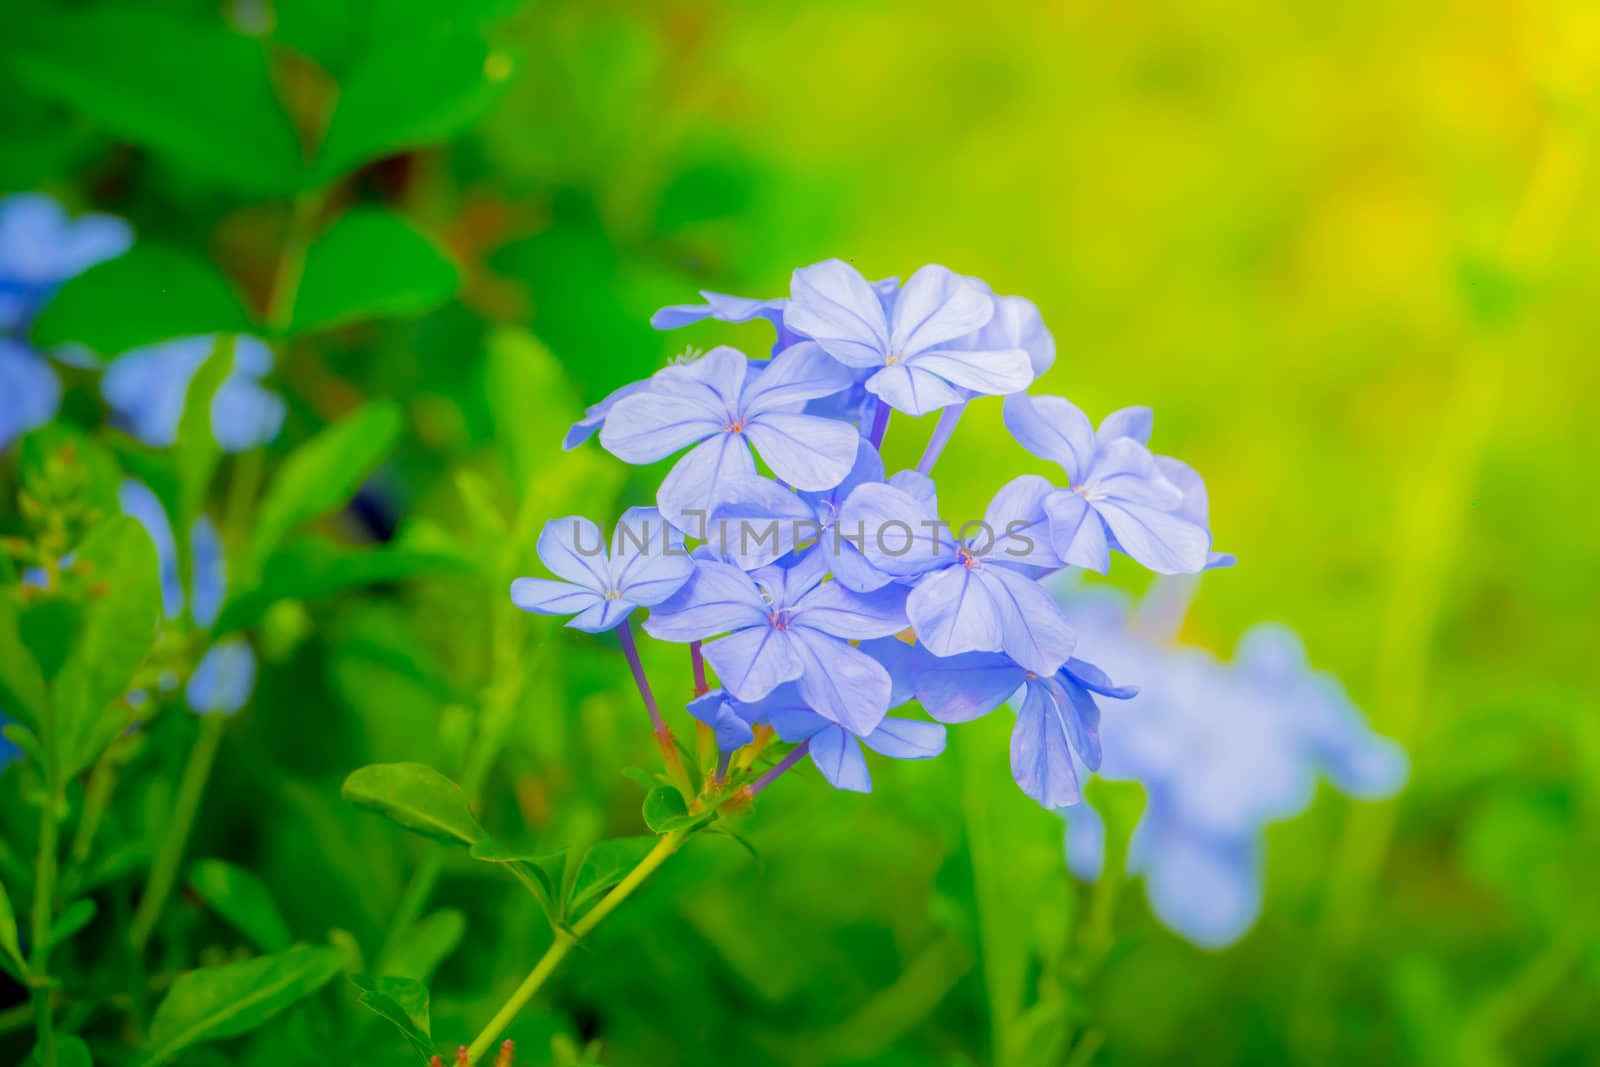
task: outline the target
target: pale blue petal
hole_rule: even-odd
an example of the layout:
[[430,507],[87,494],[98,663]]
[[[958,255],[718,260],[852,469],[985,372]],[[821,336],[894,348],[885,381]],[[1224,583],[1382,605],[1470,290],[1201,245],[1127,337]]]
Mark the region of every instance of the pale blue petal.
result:
[[905,493],[924,507],[927,517],[937,518],[938,512],[936,484],[931,477],[915,470],[902,470],[889,477],[887,481],[889,485]]
[[954,538],[928,504],[891,484],[873,483],[858,487],[841,506],[837,525],[845,534],[858,541],[868,562],[881,572],[901,577],[919,575],[948,565],[954,561],[957,548]]
[[175,539],[169,518],[163,505],[153,492],[141,482],[127,478],[119,485],[119,503],[123,512],[137,520],[149,535],[155,547],[162,590],[163,612],[167,618],[177,618],[183,611],[184,593],[179,573]]
[[1048,810],[1077,804],[1082,798],[1059,709],[1045,685],[1028,685],[1009,744],[1013,778],[1024,792]]
[[621,597],[635,605],[652,606],[659,604],[680,589],[693,573],[694,566],[680,532],[671,526],[656,508],[634,507],[625,512],[613,530],[612,549],[609,567],[610,587],[620,593]]
[[1152,838],[1144,878],[1152,910],[1162,922],[1195,944],[1218,950],[1232,944],[1246,934],[1260,913],[1264,890],[1259,847],[1254,841],[1213,841],[1156,824],[1158,836]]
[[894,576],[876,569],[861,552],[852,530],[843,529],[836,524],[821,535],[819,547],[826,559],[835,579],[847,589],[863,593],[879,589],[895,580]]
[[988,323],[994,314],[994,300],[980,285],[941,266],[930,264],[918,270],[903,286],[895,302],[891,319],[888,353],[904,358],[926,351],[940,344],[975,332]]
[[838,485],[850,472],[856,457],[859,434],[849,423],[803,414],[767,411],[752,418],[744,427],[744,433],[761,457],[778,477],[799,489],[817,491],[830,489]]
[[1075,877],[1088,882],[1099,881],[1104,864],[1105,824],[1097,810],[1088,804],[1079,804],[1063,812],[1067,825],[1065,836],[1065,850],[1068,868]]
[[917,720],[886,717],[875,731],[861,739],[863,744],[880,754],[894,759],[926,759],[935,757],[943,752],[946,744],[946,731],[943,725]]
[[729,480],[756,476],[756,467],[744,435],[737,433],[719,433],[701,443],[677,461],[660,486],[657,495],[657,502],[663,514],[676,526],[692,537],[704,537],[707,521],[721,494],[723,483]]
[[813,710],[860,736],[870,733],[882,720],[888,708],[893,686],[887,671],[876,660],[844,641],[806,628],[794,630],[794,646],[803,666],[798,689]]
[[1007,701],[1026,680],[1028,672],[1004,654],[984,652],[940,657],[920,648],[913,660],[912,675],[917,698],[931,717],[941,722],[953,724],[971,721],[989,713]]
[[284,422],[286,407],[284,399],[254,381],[236,374],[226,379],[218,389],[212,400],[211,420],[213,434],[223,452],[236,453],[263,446],[276,438]]
[[647,389],[651,382],[645,380],[627,383],[615,390],[600,401],[586,409],[585,415],[571,426],[564,438],[562,446],[564,451],[570,451],[591,438],[602,426],[616,402],[623,398]]
[[973,572],[988,591],[1002,630],[1002,650],[1024,667],[1042,676],[1053,674],[1068,660],[1076,644],[1076,635],[1055,599],[1034,580],[1002,566],[984,565]]
[[853,367],[874,367],[882,365],[888,352],[888,321],[877,293],[855,268],[837,259],[832,259],[794,271],[791,282],[791,299],[784,313],[784,324],[788,329],[815,340],[836,360]]
[[[994,496],[986,510],[982,532],[970,538],[975,552],[996,562],[1017,566],[1059,567],[1062,563],[1051,544],[1051,520],[1045,508],[1045,501],[1058,491],[1047,479],[1036,475],[1022,475],[1008,483]],[[991,542],[986,549],[980,538]]]
[[793,682],[782,685],[766,698],[748,707],[760,712],[759,720],[770,724],[780,739],[788,743],[797,743],[812,736],[820,731],[835,726],[830,721],[812,711],[806,703],[797,684]]
[[221,537],[216,527],[208,516],[201,515],[191,529],[190,543],[192,574],[190,603],[192,619],[202,628],[210,628],[220,614],[227,588],[226,565]]
[[802,658],[797,651],[797,642],[790,633],[767,624],[748,627],[707,643],[702,648],[703,654],[725,689],[740,701],[751,702],[766,696],[782,683],[798,678],[802,670]]
[[816,538],[821,530],[813,505],[789,488],[769,478],[747,476],[719,480],[718,501],[712,511],[704,537],[722,557],[735,561],[742,569],[749,570],[764,566],[793,550],[796,545]]
[[1099,771],[1102,760],[1102,752],[1099,732],[1100,712],[1090,693],[1064,671],[1049,679],[1040,679],[1033,684],[1047,688],[1062,728],[1075,754],[1089,771]]
[[907,359],[908,365],[920,371],[929,372],[954,385],[978,394],[1002,396],[1023,391],[1033,382],[1035,375],[1026,352],[1019,348],[968,351],[963,349],[949,348],[924,351]]
[[776,609],[788,609],[799,603],[810,591],[822,583],[827,576],[826,559],[820,553],[807,549],[801,551],[751,573],[751,577],[763,590],[768,601]]
[[753,741],[753,731],[750,723],[739,714],[726,692],[719,689],[707,693],[689,702],[686,708],[694,718],[712,728],[719,750],[726,752],[735,750]]
[[1120,437],[1128,437],[1143,445],[1148,444],[1153,428],[1153,410],[1145,406],[1131,406],[1110,413],[1102,420],[1096,434],[1097,440],[1102,446]]
[[1106,498],[1122,502],[1138,504],[1162,511],[1177,512],[1183,505],[1183,493],[1162,475],[1154,457],[1144,446],[1129,438],[1117,438],[1099,448],[1094,459],[1093,469],[1082,479],[1082,487],[1090,501]]
[[884,637],[860,642],[858,647],[882,665],[891,679],[890,708],[897,707],[915,699],[916,695],[913,672],[913,664],[918,652],[915,646],[895,637]]
[[967,400],[967,395],[938,376],[913,364],[901,363],[881,369],[865,382],[867,390],[894,409],[912,416],[918,416]]
[[542,563],[558,577],[602,595],[611,588],[605,538],[597,524],[581,516],[567,516],[548,521],[542,529],[537,544],[537,553]]
[[870,775],[858,740],[839,726],[830,726],[810,737],[809,756],[823,776],[835,788],[862,793],[871,793]]
[[720,633],[751,627],[769,627],[769,609],[752,579],[736,567],[725,562],[695,559],[693,574],[679,591],[652,611],[643,626],[647,633],[661,640],[685,642],[705,639]]
[[101,377],[101,394],[115,414],[117,423],[144,443],[161,448],[174,444],[191,378],[213,349],[214,341],[209,335],[173,340],[132,350],[117,357],[106,368]]
[[1207,567],[1210,539],[1205,530],[1174,513],[1108,499],[1097,502],[1093,506],[1122,551],[1148,569],[1159,574],[1179,574],[1196,573]]
[[856,378],[851,369],[836,361],[814,342],[802,342],[786,349],[773,358],[763,371],[744,384],[737,411],[746,420],[769,411],[798,411],[805,401],[823,397],[849,389]]
[[565,625],[570,628],[589,633],[600,633],[614,629],[624,621],[638,605],[623,599],[599,599],[568,621]]
[[0,448],[54,417],[60,403],[61,389],[58,377],[47,361],[22,345],[0,336],[0,397],[5,398],[0,404]]
[[906,612],[907,589],[902,586],[890,585],[869,593],[856,593],[834,581],[821,584],[790,605],[792,624],[851,640],[861,640],[889,637],[909,627]]
[[217,713],[229,715],[236,713],[248,702],[254,688],[257,665],[252,649],[243,639],[233,638],[218,643],[207,652],[191,676],[186,691],[187,704],[192,712],[203,715]]
[[1140,689],[1136,686],[1119,686],[1112,682],[1109,676],[1097,666],[1084,660],[1070,657],[1061,670],[1071,676],[1074,682],[1091,692],[1115,699],[1126,700],[1137,696]]
[[781,324],[783,309],[787,302],[783,298],[763,300],[733,296],[707,291],[699,291],[707,303],[698,305],[674,305],[661,308],[650,318],[650,325],[659,330],[674,329],[710,318],[732,323],[743,323],[759,317]]
[[1075,486],[1088,471],[1094,456],[1096,445],[1092,425],[1082,411],[1062,397],[1018,394],[1005,398],[1002,416],[1008,429],[1022,447],[1036,456],[1058,463],[1066,473],[1070,484]]
[[1044,505],[1049,521],[1049,532],[1053,551],[1067,564],[1104,574],[1110,569],[1110,549],[1104,523],[1095,511],[1078,495],[1069,491],[1060,491],[1046,498]]
[[999,652],[1005,644],[1001,618],[988,590],[975,571],[957,564],[922,578],[907,599],[907,614],[918,639],[937,657],[977,651]]
[[515,606],[530,612],[548,615],[575,615],[603,602],[602,595],[585,587],[562,581],[538,578],[518,578],[511,583],[510,596]]
[[1017,348],[1024,350],[1028,356],[1035,378],[1043,374],[1054,364],[1056,352],[1053,336],[1043,323],[1039,310],[1031,301],[1019,296],[995,297],[995,315],[966,347],[983,350]]
[[653,463],[706,438],[724,434],[727,422],[724,413],[705,403],[693,403],[681,397],[646,389],[617,399],[600,428],[600,443],[605,449],[626,462],[638,464]]

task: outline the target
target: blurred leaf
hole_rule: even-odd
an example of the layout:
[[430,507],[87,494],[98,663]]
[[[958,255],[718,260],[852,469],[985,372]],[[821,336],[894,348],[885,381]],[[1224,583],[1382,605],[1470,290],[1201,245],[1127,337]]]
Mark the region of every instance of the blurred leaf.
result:
[[91,610],[86,612],[72,648],[51,688],[57,754],[68,777],[76,773],[95,753],[82,750],[106,706],[124,694],[153,644],[162,614],[161,590],[155,548],[143,527],[132,517],[117,514],[101,525],[84,541],[77,554],[77,565],[85,569],[93,586]]
[[[92,1056],[85,1042],[75,1035],[59,1034],[55,1036],[55,1067],[93,1067]],[[36,1045],[30,1060],[31,1064],[43,1064],[47,1061]]]
[[20,42],[12,41],[7,53],[16,74],[36,92],[59,101],[116,136],[169,157],[192,174],[247,195],[288,192],[301,181],[304,171],[298,138],[276,95],[263,42],[233,32],[213,7],[198,17],[186,18],[158,6],[125,4],[71,12],[52,10],[49,17],[31,19]]
[[[200,512],[221,454],[212,426],[213,402],[218,391],[233,369],[235,353],[235,340],[232,335],[219,333],[208,355],[191,380],[184,399],[184,406],[173,451],[173,463],[176,470],[179,497],[173,527],[177,530],[191,530]],[[188,553],[190,537],[178,538],[177,547],[181,559]]]
[[247,313],[221,273],[209,262],[180,249],[142,241],[124,255],[99,264],[63,284],[39,314],[31,330],[34,342],[43,350],[67,343],[82,344],[106,360],[141,346],[180,337],[219,332],[241,332],[251,328]]
[[622,880],[657,844],[654,837],[626,837],[600,841],[590,848],[577,868],[577,874],[569,890],[567,916],[574,920],[610,888]]
[[465,794],[460,786],[430,767],[416,763],[373,764],[357,769],[346,778],[342,790],[345,798],[360,807],[380,813],[406,828],[423,835],[443,840],[453,839],[469,846],[487,836],[472,814]]
[[433,1044],[430,1029],[429,1006],[429,990],[422,983],[409,978],[356,975],[351,979],[362,991],[359,1002],[395,1026],[405,1038],[425,1064],[433,1055]]
[[215,628],[218,634],[233,632],[257,623],[275,603],[285,599],[312,600],[349,589],[408,580],[448,572],[470,571],[472,563],[456,555],[411,549],[400,545],[353,549],[322,538],[307,535],[281,547],[266,559],[259,583],[231,598],[224,607]]
[[560,900],[567,858],[566,850],[550,853],[542,853],[529,848],[518,848],[491,838],[487,838],[474,844],[469,851],[473,859],[507,866],[535,894],[553,926],[562,920]]
[[451,299],[460,283],[458,268],[432,240],[396,214],[379,208],[352,208],[310,245],[293,313],[291,332],[301,333],[373,318],[420,315]]
[[180,976],[155,1011],[141,1058],[137,1061],[141,1067],[153,1067],[173,1061],[183,1051],[195,1045],[236,1036],[256,1029],[292,1004],[316,992],[341,970],[346,958],[335,949],[302,945],[284,952],[217,967],[196,969]]
[[62,944],[75,936],[94,919],[98,911],[98,907],[94,899],[84,898],[75,901],[62,910],[51,927],[50,941],[53,946]]
[[292,940],[288,929],[269,891],[255,875],[221,860],[209,859],[196,862],[189,868],[187,882],[190,889],[232,926],[246,936],[265,952],[276,952],[288,948]]
[[297,448],[284,462],[264,497],[257,520],[252,546],[255,572],[286,534],[301,523],[338,509],[352,497],[362,482],[392,448],[403,426],[399,409],[388,401],[375,401],[329,425]]
[[22,607],[14,588],[0,588],[0,707],[27,724],[36,725],[47,711],[47,692],[40,666],[31,650],[24,642],[21,629]]
[[19,444],[17,459],[25,486],[37,479],[45,484],[55,486],[59,478],[59,466],[82,467],[84,503],[104,516],[120,512],[119,488],[122,476],[117,461],[104,445],[75,425],[56,420],[25,434]]
[[12,904],[3,884],[0,884],[0,951],[24,974],[28,971],[20,947],[17,922]]
[[391,958],[383,960],[384,968],[397,975],[425,982],[460,944],[466,932],[466,920],[462,912],[453,908],[444,908],[432,913],[414,925],[409,936],[398,945]]

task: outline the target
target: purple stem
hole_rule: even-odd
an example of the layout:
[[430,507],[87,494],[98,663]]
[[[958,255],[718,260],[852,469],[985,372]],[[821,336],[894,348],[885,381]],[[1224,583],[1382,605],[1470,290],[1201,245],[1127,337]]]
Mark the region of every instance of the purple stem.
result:
[[966,401],[944,408],[916,469],[920,474],[929,475],[961,419],[966,408]]
[[749,795],[753,796],[763,790],[774,780],[786,771],[807,754],[809,747],[809,738],[799,744],[748,788]]
[[702,642],[693,640],[690,644],[690,651],[693,675],[694,689],[696,697],[705,695],[709,690],[705,670],[704,658],[702,651]]
[[891,410],[888,404],[881,399],[876,399],[872,424],[868,439],[875,449],[880,448],[885,435]]
[[633,636],[630,623],[626,618],[617,630],[618,638],[629,664],[644,703],[651,718],[657,736],[666,736],[667,729],[658,709],[650,686],[644,671]]

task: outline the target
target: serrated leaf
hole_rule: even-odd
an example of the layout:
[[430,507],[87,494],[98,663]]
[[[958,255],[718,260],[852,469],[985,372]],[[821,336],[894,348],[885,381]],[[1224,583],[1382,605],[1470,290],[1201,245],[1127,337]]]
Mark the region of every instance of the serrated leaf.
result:
[[156,1009],[141,1058],[137,1061],[140,1067],[154,1067],[174,1061],[179,1054],[193,1046],[243,1034],[260,1027],[289,1006],[319,990],[343,968],[345,955],[331,948],[304,946],[234,964],[193,970],[180,976]]
[[8,46],[8,58],[17,76],[37,93],[57,101],[109,133],[160,154],[193,175],[246,194],[278,194],[295,188],[305,177],[299,140],[273,86],[265,42],[233,31],[216,8],[197,9],[190,17],[153,5],[118,4],[73,11],[37,7],[38,17],[13,22],[25,32]]
[[461,282],[456,265],[433,240],[394,213],[374,208],[355,208],[345,214],[309,246],[289,331],[302,333],[374,318],[420,315],[451,299]]
[[203,334],[244,332],[250,328],[250,319],[223,275],[207,260],[180,249],[142,241],[124,255],[99,264],[63,284],[36,318],[31,335],[36,345],[45,349],[68,343],[83,345],[106,360],[150,343]]
[[380,813],[402,826],[420,834],[442,840],[454,840],[470,846],[488,836],[473,815],[464,792],[459,785],[430,767],[416,763],[371,764],[353,771],[344,782],[342,793],[346,799],[360,807]]
[[298,447],[284,462],[268,490],[259,511],[252,551],[256,572],[286,534],[300,524],[343,506],[394,445],[402,426],[400,411],[393,403],[377,401],[344,416]]
[[430,995],[426,986],[414,979],[391,976],[376,978],[364,975],[352,976],[352,982],[363,991],[359,1002],[395,1026],[424,1063],[434,1056],[429,1010]]
[[289,930],[267,888],[250,872],[220,860],[209,859],[196,862],[189,868],[187,882],[190,889],[227,922],[265,951],[274,952],[286,949],[292,943]]

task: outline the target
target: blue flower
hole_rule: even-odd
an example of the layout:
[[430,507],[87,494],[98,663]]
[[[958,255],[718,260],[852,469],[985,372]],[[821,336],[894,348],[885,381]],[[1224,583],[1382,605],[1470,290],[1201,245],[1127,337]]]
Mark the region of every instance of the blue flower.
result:
[[50,196],[39,193],[20,193],[0,199],[0,331],[14,331],[26,326],[57,286],[101,262],[124,254],[132,243],[132,231],[124,221],[107,215],[91,214],[74,219]]
[[874,731],[889,707],[894,683],[882,663],[848,642],[891,636],[906,627],[905,590],[897,585],[866,594],[853,593],[835,581],[826,581],[826,560],[813,550],[788,566],[775,564],[747,574],[729,563],[696,559],[693,576],[672,600],[659,606],[644,623],[647,632],[660,639],[685,642],[705,639],[703,654],[727,691],[744,704],[761,700],[784,682],[795,682],[805,703],[819,714],[862,737]]
[[[185,692],[188,706],[195,714],[236,714],[248,701],[254,689],[257,664],[252,648],[241,638],[229,638],[210,646],[191,675]],[[186,599],[178,567],[175,539],[167,512],[154,493],[145,484],[129,479],[120,484],[119,498],[123,511],[140,522],[156,547],[165,616],[172,618],[182,615]],[[187,602],[191,619],[202,629],[209,628],[219,616],[226,590],[226,567],[221,539],[213,523],[202,515],[190,531],[191,586]]]
[[835,258],[794,272],[784,323],[792,332],[812,338],[840,363],[869,372],[864,388],[897,410],[915,416],[962,401],[972,394],[1004,395],[1027,388],[1035,375],[1027,352],[1020,348],[974,350],[958,343],[986,326],[995,315],[995,300],[980,284],[935,265],[924,266],[889,302],[881,297],[856,269]]
[[58,409],[61,395],[60,381],[47,360],[26,346],[5,337],[0,337],[0,395],[6,399],[0,405],[0,449],[28,431],[49,421]]
[[[0,770],[21,757],[21,750],[11,739],[0,732]],[[2,711],[0,711],[0,729],[14,721]]]
[[794,343],[799,339],[784,327],[783,316],[787,301],[782,298],[763,300],[733,296],[703,290],[699,293],[706,302],[702,304],[669,305],[660,309],[650,319],[651,326],[659,330],[671,330],[702,321],[708,318],[730,323],[745,323],[761,317],[772,324],[777,334],[773,355]]
[[518,607],[539,614],[575,616],[566,625],[592,634],[617,628],[637,607],[657,605],[677,592],[691,576],[694,567],[681,537],[654,508],[634,507],[625,512],[614,529],[609,554],[599,527],[588,519],[574,516],[549,521],[542,531],[536,548],[540,559],[560,580],[520,577],[511,584],[511,598]]
[[[1319,776],[1354,796],[1382,797],[1398,789],[1406,774],[1406,759],[1399,747],[1373,733],[1336,681],[1309,668],[1297,637],[1280,626],[1256,627],[1242,639],[1234,664],[1223,664],[1201,650],[1152,642],[1128,631],[1122,604],[1080,594],[1069,606],[1071,618],[1081,623],[1087,652],[1122,676],[1140,678],[1142,691],[1125,705],[1107,709],[1101,725],[1105,759],[1098,773],[1109,779],[1140,781],[1148,800],[1130,848],[1129,871],[1143,876],[1153,911],[1164,923],[1195,943],[1218,948],[1239,939],[1253,924],[1263,902],[1264,827],[1302,812],[1310,802]],[[1068,815],[1067,854],[1069,864],[1080,877],[1098,878],[1102,862],[1105,830],[1094,808],[1082,804]]]
[[[216,337],[205,335],[166,341],[125,352],[108,365],[101,379],[101,391],[119,424],[140,440],[157,448],[174,445],[191,380],[215,347]],[[211,413],[212,430],[220,447],[227,452],[245,451],[269,443],[281,429],[286,409],[283,399],[260,384],[273,367],[273,354],[264,342],[249,336],[237,336],[234,342],[233,369],[214,395]]]
[[[1151,416],[1148,408],[1126,408],[1107,416],[1096,434],[1087,417],[1066,399],[1058,397],[1017,395],[1006,398],[1003,418],[1014,437],[1031,453],[1059,464],[1067,474],[1069,488],[1052,494],[1046,502],[1052,543],[1065,563],[1104,573],[1109,569],[1109,550],[1116,547],[1152,571],[1163,574],[1192,573],[1232,560],[1211,554],[1203,483],[1193,471],[1175,460],[1160,461],[1144,446],[1150,432]],[[1169,471],[1184,481],[1182,488],[1168,477]]]
[[652,463],[692,445],[696,446],[676,463],[659,488],[658,503],[666,517],[684,531],[701,530],[725,479],[756,474],[751,446],[779,478],[800,489],[825,490],[844,480],[856,458],[858,433],[846,423],[798,413],[804,401],[848,387],[850,373],[811,343],[789,347],[754,374],[749,360],[734,349],[720,346],[674,374],[655,376],[647,388],[616,400],[599,434],[605,449],[629,463]]
[[572,425],[563,439],[563,451],[570,451],[587,441],[600,430],[614,405],[623,398],[648,388],[651,379],[642,381],[630,382],[613,391],[600,401],[586,408],[584,416]]
[[[1029,475],[1012,480],[995,495],[974,533],[965,528],[958,539],[939,519],[931,481],[903,471],[896,484],[866,484],[856,489],[841,507],[839,523],[850,529],[865,529],[864,557],[877,570],[914,583],[905,610],[919,640],[935,655],[945,657],[967,652],[1004,652],[1025,668],[1041,675],[1054,675],[1072,654],[1075,637],[1055,600],[1033,580],[1037,572],[1059,566],[1046,537],[1047,521],[1042,502],[1055,490],[1046,479]],[[923,490],[908,491],[920,482]]]
[[984,716],[1022,691],[1011,741],[1012,775],[1023,792],[1051,810],[1080,802],[1080,784],[1073,756],[1090,772],[1101,766],[1100,713],[1094,694],[1127,701],[1137,693],[1137,688],[1115,686],[1098,666],[1072,657],[1054,675],[1042,676],[1025,669],[1003,654],[971,653],[944,658],[919,653],[911,669],[917,697],[931,716],[943,723],[962,723]]

